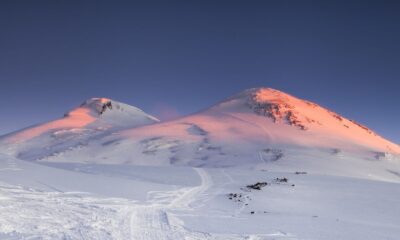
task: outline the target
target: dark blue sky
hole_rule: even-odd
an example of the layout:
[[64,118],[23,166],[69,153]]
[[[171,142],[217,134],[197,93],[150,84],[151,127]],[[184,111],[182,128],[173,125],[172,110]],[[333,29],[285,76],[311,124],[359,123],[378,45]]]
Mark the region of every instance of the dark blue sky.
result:
[[265,86],[286,91],[296,96],[311,100],[370,127],[393,141],[400,142],[400,4],[395,1],[186,1],[176,2],[172,1],[137,3],[133,1],[10,1],[2,0],[0,6],[0,134],[58,117],[87,98],[95,96],[107,97],[134,105],[156,115],[165,109],[183,114],[195,112],[246,88]]

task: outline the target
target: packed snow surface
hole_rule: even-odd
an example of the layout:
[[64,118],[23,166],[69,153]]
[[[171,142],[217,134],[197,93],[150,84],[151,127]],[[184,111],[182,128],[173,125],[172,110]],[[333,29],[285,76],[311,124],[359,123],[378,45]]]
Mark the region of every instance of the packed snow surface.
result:
[[92,98],[65,114],[63,118],[0,137],[0,239],[174,239],[313,239],[318,240],[349,239],[353,240],[400,239],[400,147],[362,125],[318,105],[270,88],[259,88],[244,91],[208,109],[186,117],[167,122],[161,122],[137,108],[105,98]]

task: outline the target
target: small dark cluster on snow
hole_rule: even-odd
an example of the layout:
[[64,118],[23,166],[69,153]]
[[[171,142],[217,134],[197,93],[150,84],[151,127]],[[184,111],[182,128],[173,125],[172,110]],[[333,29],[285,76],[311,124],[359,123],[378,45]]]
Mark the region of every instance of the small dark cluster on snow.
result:
[[261,190],[264,187],[268,185],[268,183],[266,182],[257,182],[257,183],[245,186],[249,189],[257,190]]
[[317,124],[322,126],[322,123],[318,121],[305,116],[306,117],[304,117],[307,122],[310,123]]
[[239,202],[241,201],[242,195],[238,193],[229,193],[228,196],[229,199],[232,200]]
[[[275,178],[271,183],[263,182],[258,182],[254,184],[247,185],[245,188],[241,188],[242,190],[247,191],[256,190],[260,190],[270,184],[282,184],[287,183],[289,182],[288,178],[284,177],[282,178]],[[296,172],[296,174],[306,174],[306,172]],[[291,186],[295,186],[293,183]]]
[[267,160],[264,159],[264,161],[268,162],[269,161],[276,161],[284,157],[283,151],[280,149],[266,148],[268,149],[264,149],[263,152],[270,158]]
[[289,125],[295,126],[299,128],[301,130],[307,130],[308,128],[299,120],[298,119],[296,115],[295,115],[293,111],[288,111],[286,114],[286,119]]
[[251,198],[249,196],[241,194],[242,193],[230,193],[227,195],[229,199],[235,202],[238,202],[245,203],[246,207],[248,204],[246,202],[248,201],[246,200],[251,200]]
[[[257,213],[264,213],[264,214],[269,212],[265,211],[257,211]],[[255,211],[250,211],[250,215],[251,213],[252,215],[256,213]]]
[[[263,181],[257,182],[254,184],[250,184],[240,188],[243,192],[249,192],[247,193],[230,193],[226,195],[229,199],[237,203],[242,206],[249,206],[249,205],[252,200],[251,196],[253,195],[250,193],[253,190],[261,191],[260,190],[269,185],[283,185],[295,187],[295,184],[288,184],[289,180],[288,178],[284,177],[280,178],[277,178],[273,179],[270,183]],[[252,210],[249,214],[268,213],[267,211],[256,211]],[[296,172],[296,174],[308,174],[305,172]]]
[[240,197],[238,198],[242,197],[242,195],[237,193],[229,193],[228,195],[229,199],[237,198]]
[[[276,184],[287,183],[288,183],[289,180],[285,177],[283,178],[278,178],[274,179],[274,181]],[[296,184],[291,184],[292,187],[296,186],[294,185]]]
[[341,116],[334,112],[333,111],[327,110],[331,115],[332,116],[338,120],[339,121],[343,121],[343,118]]
[[373,152],[374,156],[374,159],[377,160],[382,160],[386,159],[388,154],[385,152]]
[[104,113],[108,107],[108,109],[112,109],[112,105],[111,101],[108,102],[102,105],[102,107],[99,113],[100,115]]
[[301,171],[296,171],[295,174],[298,175],[303,174],[307,174],[307,172]]
[[376,135],[374,132],[365,126],[359,123],[354,120],[350,120],[352,123],[358,126],[364,130],[368,133],[371,134]]
[[289,180],[285,177],[283,178],[276,178],[275,181],[277,183],[287,183],[288,181]]
[[285,103],[271,103],[273,102],[260,103],[253,99],[252,102],[248,103],[248,106],[253,109],[253,111],[257,114],[265,116],[271,118],[274,122],[285,121],[290,125],[297,127],[301,130],[305,130],[309,129],[297,118],[297,113],[294,109],[294,108],[295,107]]

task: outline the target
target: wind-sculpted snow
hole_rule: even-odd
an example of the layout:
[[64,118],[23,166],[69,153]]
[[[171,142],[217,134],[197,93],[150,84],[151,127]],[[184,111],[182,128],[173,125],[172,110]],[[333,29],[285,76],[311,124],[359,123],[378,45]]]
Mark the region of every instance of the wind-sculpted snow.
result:
[[86,194],[70,192],[65,193],[61,192],[48,192],[38,191],[34,189],[7,185],[0,185],[0,207],[1,211],[0,224],[0,232],[8,237],[5,238],[28,239],[129,239],[129,215],[132,203],[128,200],[124,199],[111,198],[107,199],[95,198]]
[[[164,239],[184,239],[193,234],[182,227],[180,220],[173,225],[173,216],[169,216],[169,211],[190,209],[190,204],[199,195],[206,191],[210,185],[209,178],[205,170],[195,169],[201,177],[201,185],[194,187],[189,187],[171,191],[160,192],[152,197],[150,204],[139,204],[126,199],[112,198],[97,198],[80,192],[44,192],[33,189],[7,185],[0,186],[0,207],[2,215],[0,219],[0,232],[10,237],[16,236],[21,237],[47,239],[139,239],[159,240]],[[156,195],[170,195],[169,199],[165,202]]]

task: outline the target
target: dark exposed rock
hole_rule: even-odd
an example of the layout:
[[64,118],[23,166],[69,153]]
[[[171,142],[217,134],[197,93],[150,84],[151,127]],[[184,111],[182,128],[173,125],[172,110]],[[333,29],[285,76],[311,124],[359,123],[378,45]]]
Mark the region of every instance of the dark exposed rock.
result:
[[247,188],[256,190],[260,190],[264,187],[268,185],[268,183],[266,182],[257,182],[257,183],[245,186],[247,187]]
[[269,159],[268,160],[264,159],[262,160],[267,161],[276,161],[282,158],[283,158],[284,155],[282,150],[278,149],[274,149],[266,148],[268,149],[264,149],[263,151],[268,158],[269,156]]
[[[270,102],[260,103],[253,99],[248,105],[257,114],[265,116],[270,118],[275,122],[285,121],[290,125],[297,127],[301,130],[306,130],[308,129],[299,119],[298,121],[297,113],[294,109],[294,107],[288,104],[284,103],[274,103]],[[311,122],[311,119],[307,120]]]
[[276,177],[275,182],[282,183],[287,183],[288,181],[289,180],[285,177],[283,178],[277,178]]
[[100,115],[104,113],[107,109],[108,107],[108,109],[112,109],[112,105],[111,101],[108,102],[103,104],[102,107],[102,108],[99,113]]

